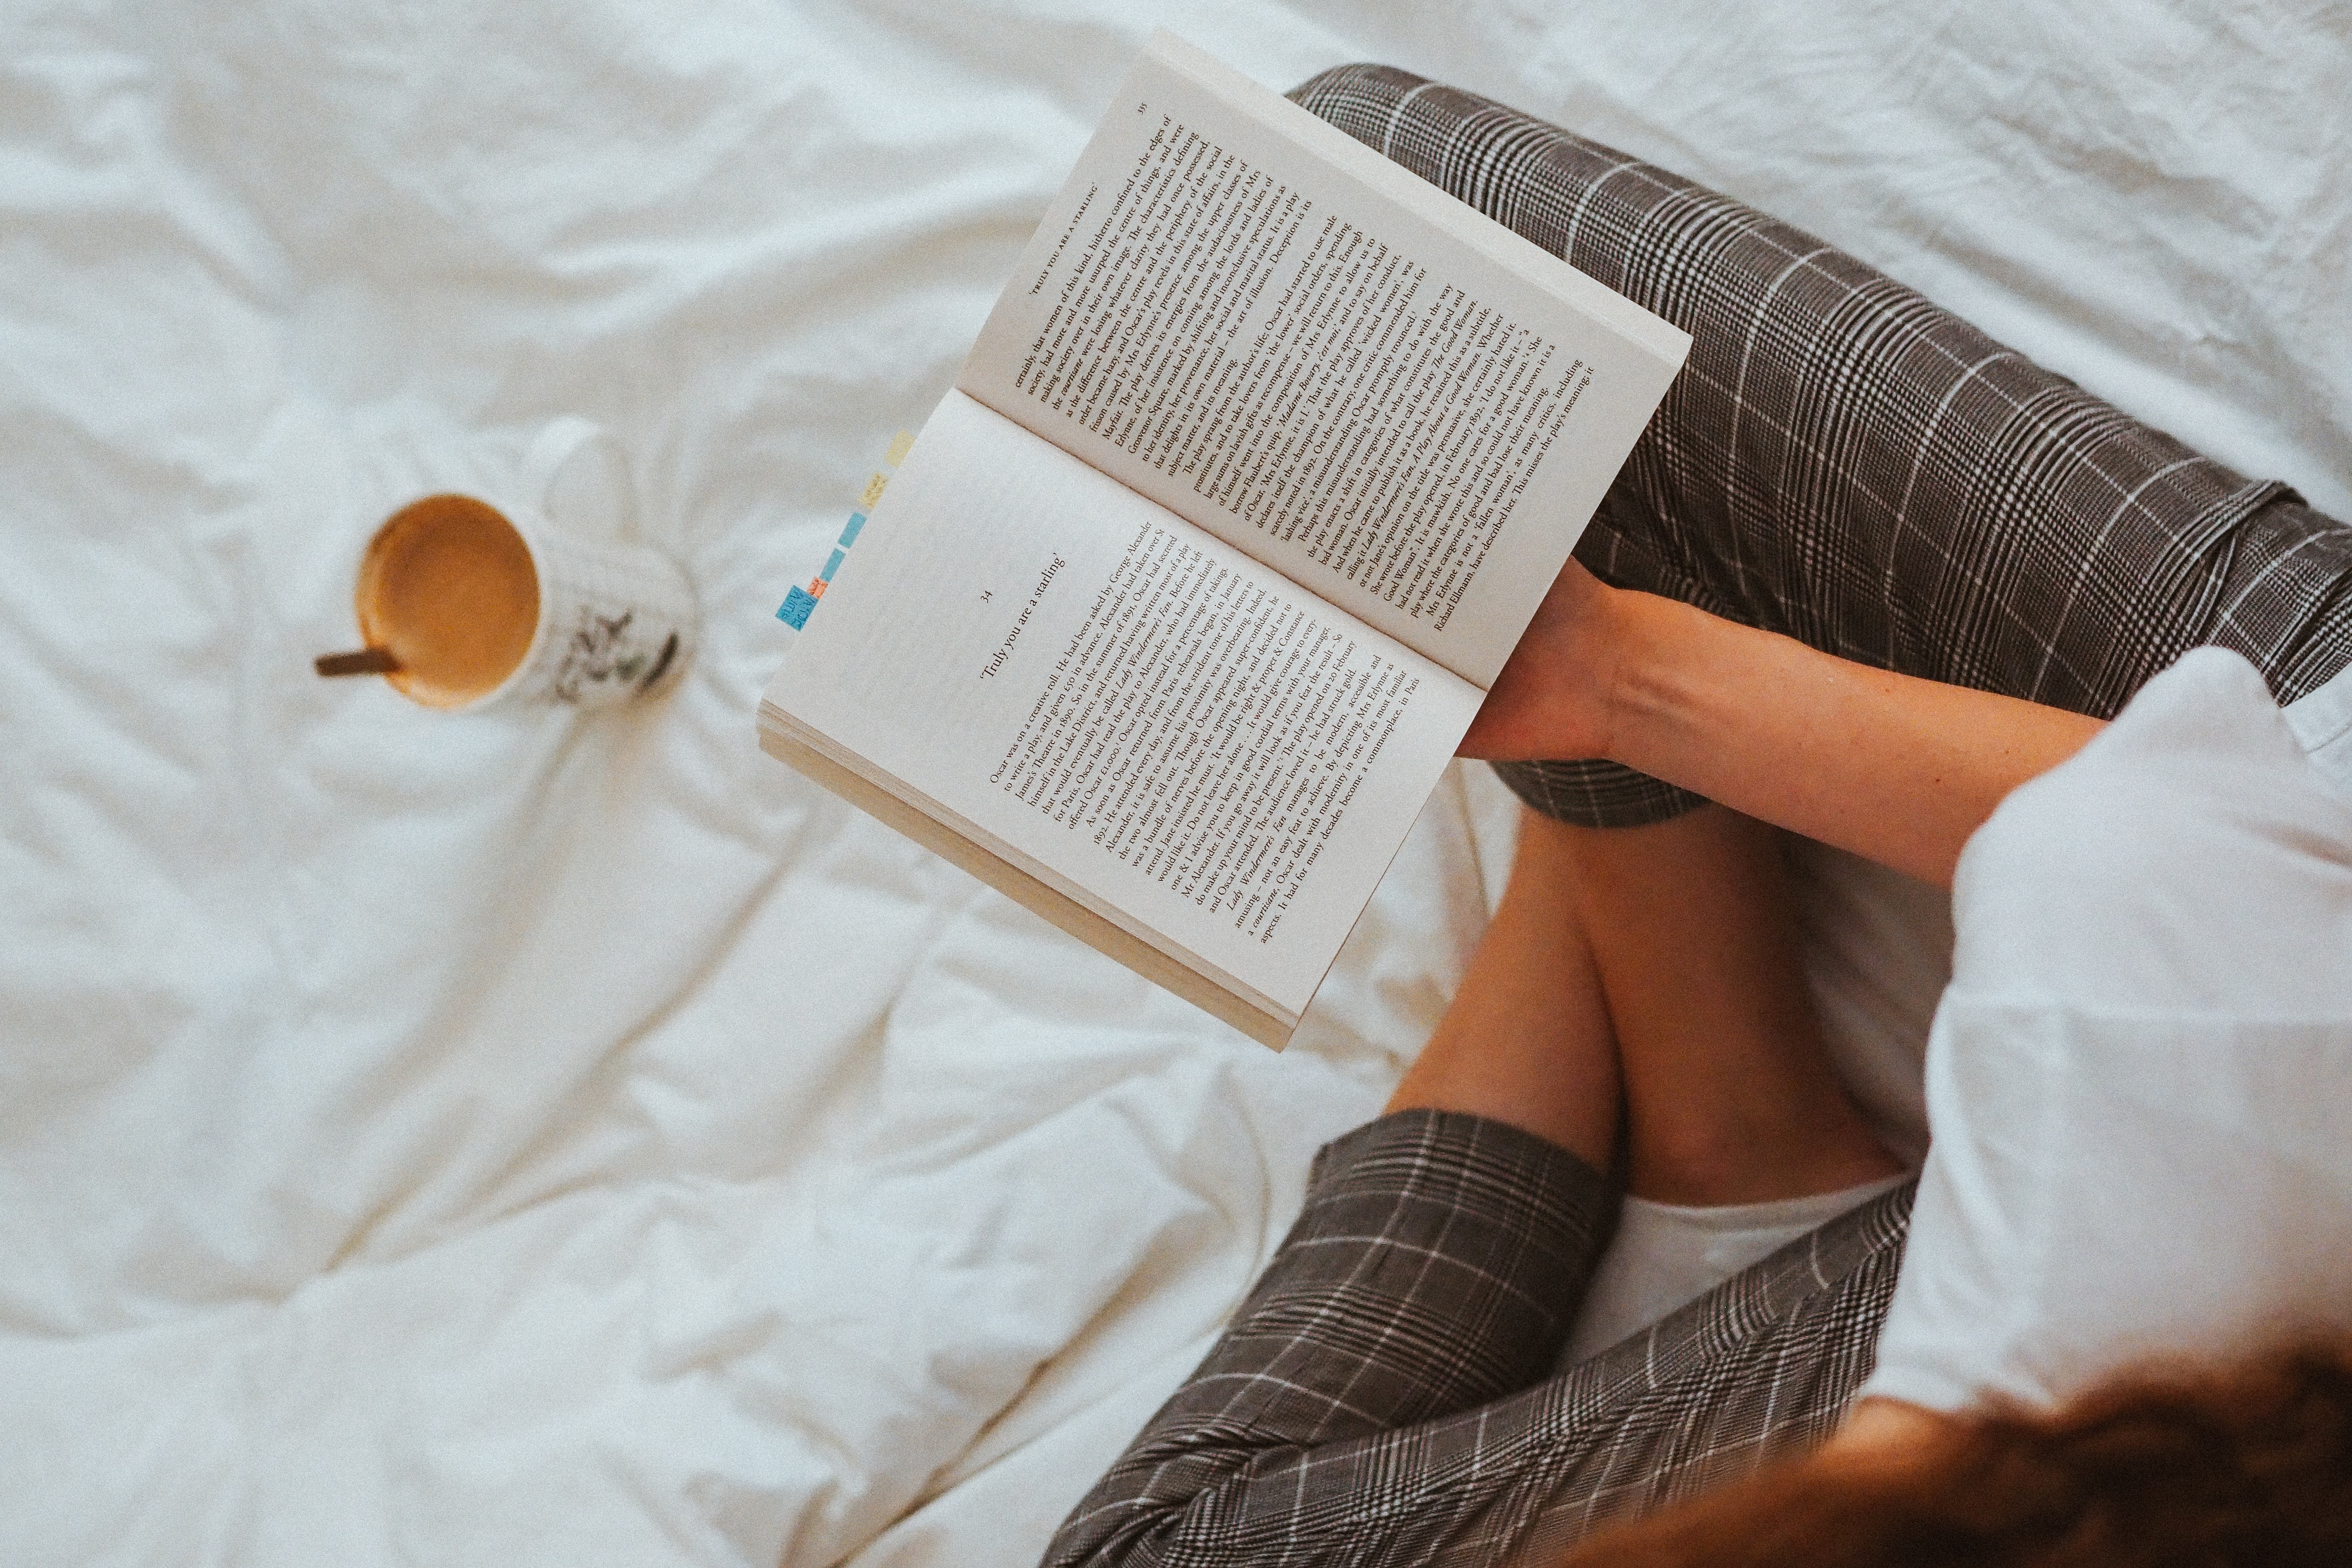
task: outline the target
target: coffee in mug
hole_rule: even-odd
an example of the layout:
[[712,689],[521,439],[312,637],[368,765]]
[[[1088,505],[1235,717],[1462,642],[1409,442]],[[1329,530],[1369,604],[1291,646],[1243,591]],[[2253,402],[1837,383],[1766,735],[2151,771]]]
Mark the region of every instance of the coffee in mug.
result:
[[[362,559],[354,604],[364,649],[316,660],[320,675],[379,673],[406,696],[425,706],[456,710],[509,699],[588,706],[602,705],[654,689],[690,655],[697,622],[691,589],[676,565],[657,551],[614,540],[587,538],[555,528],[532,512],[512,515],[476,497],[452,493],[427,496],[398,510],[379,527]],[[548,474],[579,444],[577,430],[565,430],[568,442]]]

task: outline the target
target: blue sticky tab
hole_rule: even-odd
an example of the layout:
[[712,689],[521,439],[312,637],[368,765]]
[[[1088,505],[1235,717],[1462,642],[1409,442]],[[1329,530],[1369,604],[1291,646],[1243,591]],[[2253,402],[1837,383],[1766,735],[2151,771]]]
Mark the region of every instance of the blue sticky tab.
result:
[[854,544],[866,521],[866,513],[858,512],[850,517],[839,539],[839,545],[845,549]]
[[820,581],[830,582],[835,573],[845,558],[845,551],[836,548],[832,553],[826,564],[819,575]]
[[817,599],[803,589],[796,586],[791,590],[786,599],[777,613],[777,617],[796,630],[804,628],[809,614],[816,606]]

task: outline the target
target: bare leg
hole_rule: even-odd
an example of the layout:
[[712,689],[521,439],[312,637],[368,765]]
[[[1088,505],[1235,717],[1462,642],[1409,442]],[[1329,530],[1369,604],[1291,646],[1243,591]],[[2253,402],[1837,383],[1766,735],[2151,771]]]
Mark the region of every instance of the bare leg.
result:
[[1516,856],[1503,900],[1475,953],[1454,1000],[1386,1108],[1391,1111],[1424,1108],[1461,1110],[1502,1121],[1548,1139],[1606,1172],[1614,1155],[1621,1099],[1616,1048],[1600,979],[1578,910],[1575,839],[1581,830],[1523,810]]
[[1818,1031],[1793,939],[1794,917],[1778,835],[1757,821],[1713,805],[1647,826],[1611,829],[1570,828],[1581,922],[1599,971],[1617,1044],[1628,1127],[1630,1188],[1636,1196],[1692,1206],[1753,1203],[1830,1192],[1899,1173],[1902,1168],[1870,1131],[1831,1066]]
[[1718,806],[1638,828],[1591,829],[1526,812],[1507,894],[1447,1014],[1387,1109],[1439,1108],[1486,1115],[1543,1136],[1606,1169],[1625,1129],[1633,1192],[1655,1201],[1693,1205],[1741,1204],[1836,1191],[1901,1169],[1863,1122],[1823,1053],[1793,946],[1785,875],[1771,830]]

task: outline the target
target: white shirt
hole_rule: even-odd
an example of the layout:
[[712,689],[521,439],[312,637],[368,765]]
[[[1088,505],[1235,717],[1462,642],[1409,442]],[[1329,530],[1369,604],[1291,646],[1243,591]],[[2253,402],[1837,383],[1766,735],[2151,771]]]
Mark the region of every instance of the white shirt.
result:
[[1955,878],[1955,973],[1933,1022],[1927,1054],[1928,1151],[1905,1264],[1865,1393],[1953,1410],[1993,1394],[2046,1405],[2119,1369],[2156,1358],[2216,1354],[2313,1326],[2352,1331],[2352,796],[2338,753],[2352,750],[2352,676],[2338,679],[2284,718],[2244,659],[2201,648],[2147,685],[2113,725],[2070,762],[2014,793],[1968,845]]
[[1618,1226],[1594,1273],[1558,1363],[1562,1371],[1659,1321],[1778,1249],[1910,1179],[1906,1173],[1834,1192],[1801,1197],[1731,1205],[1680,1206],[1628,1195],[1622,1204]]

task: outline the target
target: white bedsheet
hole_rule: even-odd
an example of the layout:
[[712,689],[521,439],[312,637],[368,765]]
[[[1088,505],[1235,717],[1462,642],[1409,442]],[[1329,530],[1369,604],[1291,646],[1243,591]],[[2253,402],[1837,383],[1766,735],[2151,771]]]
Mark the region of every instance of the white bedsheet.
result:
[[[920,422],[1132,50],[1164,22],[1277,86],[1347,58],[1379,58],[1487,91],[1717,183],[1859,251],[2123,405],[2339,512],[2352,504],[2352,314],[2339,261],[2352,235],[2352,167],[2333,145],[2352,47],[2340,15],[2284,8],[2212,23],[2122,0],[2050,9],[2006,0],[1930,15],[1885,0],[1422,7],[1404,1],[655,5],[652,0],[19,4],[0,11],[0,1560],[11,1563],[1018,1563],[1195,1357],[1295,1208],[1311,1148],[1374,1109],[1443,1003],[1507,854],[1508,802],[1482,771],[1457,773],[1429,810],[1293,1050],[1277,1058],[1077,947],[760,755],[751,714],[786,635],[769,617],[787,584],[810,574],[894,430]],[[569,413],[604,421],[630,450],[646,530],[690,565],[709,620],[703,650],[673,698],[614,717],[426,713],[373,681],[319,682],[307,659],[349,643],[352,567],[375,521],[426,489],[499,488],[541,422]],[[1815,919],[1830,1014],[1889,1119],[1907,1116],[1903,1060],[1937,982],[1936,900],[1825,860]]]

